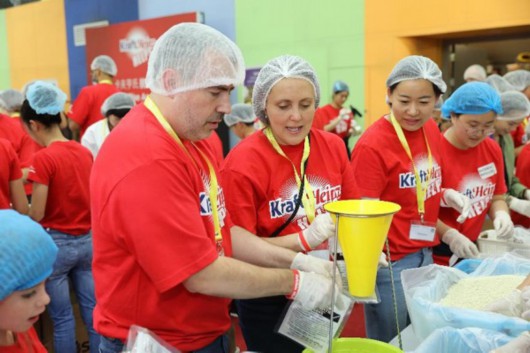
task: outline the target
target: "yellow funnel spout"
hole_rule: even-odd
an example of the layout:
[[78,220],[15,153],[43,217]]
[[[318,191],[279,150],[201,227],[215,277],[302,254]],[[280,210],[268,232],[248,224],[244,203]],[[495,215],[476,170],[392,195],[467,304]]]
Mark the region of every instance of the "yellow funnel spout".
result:
[[365,298],[374,296],[378,261],[394,214],[401,209],[400,205],[391,202],[372,200],[346,200],[328,203],[323,207],[330,214],[336,223],[339,242],[343,252],[345,262],[350,294],[355,297]]

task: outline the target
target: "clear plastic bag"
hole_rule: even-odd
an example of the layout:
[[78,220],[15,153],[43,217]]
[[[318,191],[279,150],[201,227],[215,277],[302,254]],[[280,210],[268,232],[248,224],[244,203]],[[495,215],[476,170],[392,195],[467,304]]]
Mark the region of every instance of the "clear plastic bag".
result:
[[180,353],[182,352],[173,347],[166,342],[151,331],[145,328],[138,326],[134,325],[130,327],[126,347],[126,352],[131,353]]

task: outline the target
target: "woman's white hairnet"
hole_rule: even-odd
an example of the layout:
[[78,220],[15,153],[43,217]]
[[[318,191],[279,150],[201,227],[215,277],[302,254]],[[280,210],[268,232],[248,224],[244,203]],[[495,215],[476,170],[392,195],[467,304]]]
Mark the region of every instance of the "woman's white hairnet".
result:
[[434,84],[443,93],[445,92],[447,87],[442,78],[442,73],[437,64],[427,57],[413,55],[404,58],[397,63],[387,79],[386,86],[389,88],[396,84],[406,80],[425,79]]
[[43,81],[34,81],[29,87],[26,94],[27,99],[30,106],[37,114],[46,114],[55,115],[63,111],[67,97],[65,93],[61,91],[58,87],[51,83]]
[[530,86],[530,71],[524,70],[520,69],[522,70],[517,70],[509,72],[504,75],[504,78],[517,90],[522,92],[523,91],[529,86]]
[[484,67],[478,64],[475,64],[470,66],[464,71],[463,77],[465,81],[466,80],[485,81],[487,75],[486,71]]
[[518,120],[522,119],[526,117],[530,114],[530,103],[527,97],[522,93],[518,91],[508,91],[501,94],[501,100],[503,111],[504,112],[497,117],[498,120]]
[[117,92],[108,97],[104,102],[101,107],[101,111],[102,115],[106,117],[108,112],[111,110],[124,109],[130,109],[135,106],[135,102],[131,95],[123,92]]
[[231,113],[225,114],[224,119],[225,124],[229,127],[234,125],[239,122],[250,124],[256,120],[254,114],[252,107],[250,104],[238,103],[233,105],[231,109]]
[[504,78],[497,74],[492,74],[486,78],[486,83],[488,84],[492,87],[500,94],[507,91],[514,90],[516,89]]
[[112,76],[116,76],[117,72],[117,68],[116,64],[113,59],[109,56],[105,55],[100,55],[96,57],[95,57],[92,62],[90,68],[91,70],[95,70],[98,69],[107,74]]
[[220,32],[206,25],[195,23],[182,23],[172,27],[163,34],[156,42],[149,58],[146,79],[146,85],[152,92],[166,96],[181,92],[189,91],[208,87],[236,85],[242,84],[245,74],[245,67],[243,57],[239,48],[228,38]]
[[7,89],[7,90],[0,92],[0,107],[4,108],[7,112],[14,112],[19,111],[21,107],[24,100],[24,97],[22,93],[16,90],[12,89]]
[[267,123],[267,119],[265,111],[266,101],[271,90],[282,78],[298,78],[306,80],[311,83],[314,88],[315,94],[315,108],[318,107],[320,99],[320,89],[317,77],[315,71],[311,65],[301,57],[289,55],[283,55],[269,61],[260,71],[258,75],[254,86],[252,99],[253,103],[254,113],[262,122]]

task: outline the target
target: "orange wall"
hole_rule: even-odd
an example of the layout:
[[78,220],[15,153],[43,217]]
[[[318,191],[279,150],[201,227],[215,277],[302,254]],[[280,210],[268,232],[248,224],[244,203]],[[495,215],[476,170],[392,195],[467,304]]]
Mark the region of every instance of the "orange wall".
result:
[[365,101],[367,113],[367,123],[369,124],[388,111],[385,101],[386,88],[385,81],[393,66],[403,57],[414,54],[428,56],[441,66],[442,38],[470,37],[480,35],[493,35],[500,32],[517,32],[517,27],[530,26],[530,0],[422,0],[365,0],[365,62],[366,66],[365,79]]
[[5,10],[7,34],[7,41],[9,52],[9,63],[11,78],[11,88],[20,89],[30,80],[41,79],[56,81],[61,89],[68,94],[69,90],[68,62],[65,23],[64,4],[63,0],[45,0],[11,8]]

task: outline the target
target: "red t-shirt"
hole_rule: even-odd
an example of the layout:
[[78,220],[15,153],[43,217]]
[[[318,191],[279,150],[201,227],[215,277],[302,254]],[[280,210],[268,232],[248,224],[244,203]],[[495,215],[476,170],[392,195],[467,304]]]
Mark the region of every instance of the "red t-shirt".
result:
[[82,136],[87,128],[94,123],[104,118],[101,112],[101,106],[108,97],[120,90],[113,84],[107,83],[101,83],[88,86],[82,88],[72,106],[67,116],[81,126],[80,137]]
[[16,152],[20,162],[21,168],[29,167],[31,164],[32,157],[36,149],[36,144],[23,129],[21,120],[16,118],[12,118],[6,115],[0,114],[0,138],[5,138],[11,142]]
[[[377,198],[381,200],[394,202],[401,205],[401,210],[393,216],[393,220],[388,235],[392,261],[398,260],[425,247],[431,247],[439,244],[439,239],[435,236],[433,241],[426,241],[411,239],[409,235],[412,221],[420,221],[418,209],[413,164],[402,146],[391,123],[383,117],[377,121],[365,131],[357,143],[352,153],[352,165],[357,184],[361,191],[361,197],[370,198]],[[435,224],[438,217],[441,193],[440,142],[441,135],[434,120],[430,119],[421,130],[411,132],[403,130],[410,147],[415,164],[421,176],[430,175],[425,202],[425,222]],[[426,135],[432,155],[432,167],[429,171],[428,153],[425,142]],[[423,177],[421,182],[425,185]]]
[[[262,131],[258,131],[240,142],[227,156],[222,171],[222,181],[227,193],[227,206],[234,223],[259,236],[268,237],[288,219],[293,212],[299,190],[291,162],[276,152]],[[324,212],[323,206],[330,201],[359,198],[358,190],[347,157],[343,142],[334,135],[320,130],[312,129],[310,133],[310,153],[307,163],[307,177],[315,196],[317,214]],[[296,216],[280,235],[290,234],[307,228],[309,224],[304,209],[301,205]],[[299,174],[304,146],[303,142],[295,146],[282,146],[282,150],[292,160]]]
[[215,161],[216,161],[218,166],[220,166],[224,159],[223,147],[222,142],[218,134],[214,131],[212,131],[211,135],[207,138],[204,140],[211,145],[211,149],[212,149],[214,153]]
[[526,143],[525,123],[520,123],[515,130],[511,132],[511,135],[514,142],[514,147],[516,148]]
[[67,234],[76,235],[86,234],[91,229],[90,219],[89,180],[93,157],[89,150],[75,141],[55,141],[35,154],[33,164],[30,168],[28,177],[30,181],[49,186],[44,218],[39,223],[45,228],[50,228]]
[[9,209],[11,201],[10,190],[10,182],[22,178],[22,173],[17,156],[10,142],[6,139],[0,138],[0,209]]
[[0,353],[47,353],[46,349],[40,341],[35,330],[32,326],[29,330],[23,333],[14,333],[16,341],[14,345],[8,346],[0,346]]
[[[517,159],[516,164],[516,169],[515,173],[521,183],[530,189],[530,144],[527,144],[521,151]],[[511,212],[512,221],[513,221],[515,225],[520,225],[526,228],[530,228],[530,218],[515,212]]]
[[[313,122],[313,127],[319,129],[323,130],[325,125],[329,124],[329,122],[338,116],[341,109],[334,108],[331,104],[329,104],[322,107],[320,107],[316,110],[315,115]],[[348,137],[348,132],[350,128],[352,123],[353,116],[350,112],[350,118],[343,120],[341,120],[331,132],[343,138]]]
[[[214,238],[214,229],[210,206],[208,169],[198,151],[187,140],[183,142],[195,162],[181,148],[143,104],[135,106],[105,141],[94,164],[91,181],[94,256],[93,267],[97,302],[94,314],[94,325],[99,334],[124,340],[132,323],[147,328],[175,347],[183,351],[195,350],[204,347],[229,329],[231,323],[228,309],[229,299],[190,293],[182,282],[212,263],[219,256]],[[231,256],[230,228],[232,224],[226,210],[222,188],[217,193],[222,230],[224,256]],[[205,140],[194,143],[212,162],[214,154]]]

